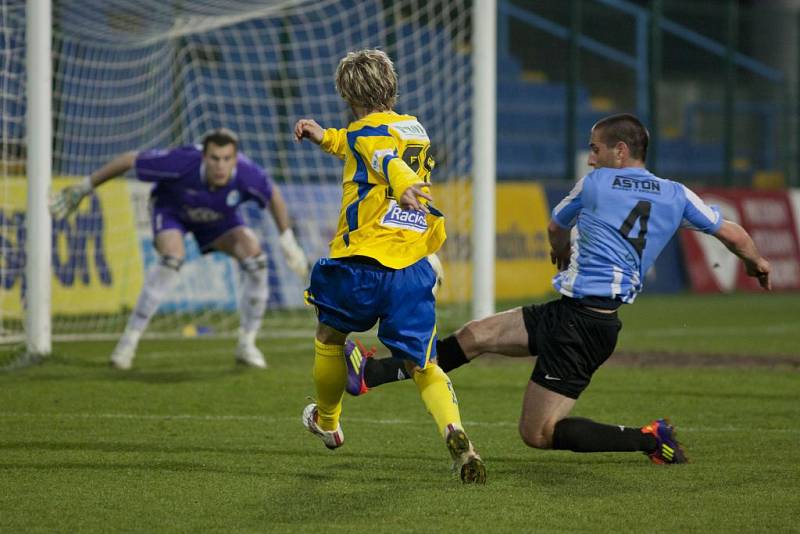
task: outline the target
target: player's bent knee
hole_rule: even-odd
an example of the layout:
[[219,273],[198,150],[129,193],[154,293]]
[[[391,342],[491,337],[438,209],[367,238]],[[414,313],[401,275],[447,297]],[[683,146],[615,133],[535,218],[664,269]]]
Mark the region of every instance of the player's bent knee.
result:
[[177,272],[179,271],[184,262],[184,258],[170,255],[162,255],[159,260],[159,264],[163,266],[173,270]]
[[245,259],[239,263],[244,274],[245,291],[242,293],[250,299],[257,299],[265,303],[269,296],[269,287],[267,279],[267,259],[266,254],[262,253],[256,256],[252,256]]
[[262,252],[260,254],[246,258],[240,262],[241,267],[244,272],[251,274],[261,273],[267,269],[267,258],[266,254]]
[[549,433],[544,427],[535,428],[520,422],[519,427],[519,433],[522,440],[529,447],[540,449],[552,449],[552,429]]

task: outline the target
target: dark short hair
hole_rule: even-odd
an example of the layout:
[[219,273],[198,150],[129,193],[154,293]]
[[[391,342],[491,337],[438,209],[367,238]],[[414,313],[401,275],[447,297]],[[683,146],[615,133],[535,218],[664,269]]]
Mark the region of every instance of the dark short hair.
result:
[[208,132],[203,136],[202,141],[203,153],[206,154],[209,143],[219,146],[225,146],[233,143],[235,149],[238,149],[239,140],[237,135],[231,130],[227,128],[218,128]]
[[637,117],[631,114],[623,113],[604,118],[599,121],[593,126],[593,130],[600,132],[600,138],[605,145],[610,147],[621,141],[625,143],[629,149],[631,157],[642,162],[646,161],[647,151],[649,140],[649,133],[647,129]]

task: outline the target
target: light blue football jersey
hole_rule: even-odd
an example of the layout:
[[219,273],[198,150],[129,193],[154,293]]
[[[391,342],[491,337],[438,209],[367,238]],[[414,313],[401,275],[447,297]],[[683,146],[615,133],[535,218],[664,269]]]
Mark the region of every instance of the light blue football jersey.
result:
[[555,223],[565,228],[574,227],[569,267],[553,277],[553,285],[561,294],[578,299],[589,297],[605,297],[631,304],[642,288],[644,276],[668,242],[682,225],[711,234],[717,231],[723,220],[717,208],[707,205],[691,190],[679,183],[657,177],[643,168],[630,167],[621,169],[605,168],[596,169],[577,182],[574,188],[551,212]]

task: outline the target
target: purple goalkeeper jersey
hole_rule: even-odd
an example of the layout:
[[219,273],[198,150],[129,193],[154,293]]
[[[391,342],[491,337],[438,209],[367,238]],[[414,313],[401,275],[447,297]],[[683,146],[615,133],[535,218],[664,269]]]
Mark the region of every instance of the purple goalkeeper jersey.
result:
[[265,170],[238,152],[237,163],[230,180],[225,186],[212,191],[205,182],[202,149],[198,146],[185,146],[170,150],[151,150],[140,152],[136,158],[135,167],[136,175],[140,180],[155,183],[151,195],[153,235],[167,229],[176,229],[182,232],[192,232],[204,253],[210,249],[214,240],[231,229],[245,224],[237,209],[239,205],[251,199],[263,208],[266,207],[272,196],[272,184]]

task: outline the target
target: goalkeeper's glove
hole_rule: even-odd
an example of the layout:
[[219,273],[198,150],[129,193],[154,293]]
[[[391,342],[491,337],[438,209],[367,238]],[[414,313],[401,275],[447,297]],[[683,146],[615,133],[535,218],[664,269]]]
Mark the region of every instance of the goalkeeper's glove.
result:
[[57,219],[61,219],[68,216],[77,209],[84,197],[88,196],[92,192],[93,188],[90,177],[87,177],[79,184],[67,187],[55,194],[51,196],[49,206],[50,212],[53,218]]
[[292,229],[286,229],[279,237],[279,243],[283,254],[290,269],[298,275],[301,279],[305,279],[309,270],[309,264],[306,256],[304,252],[297,242]]

